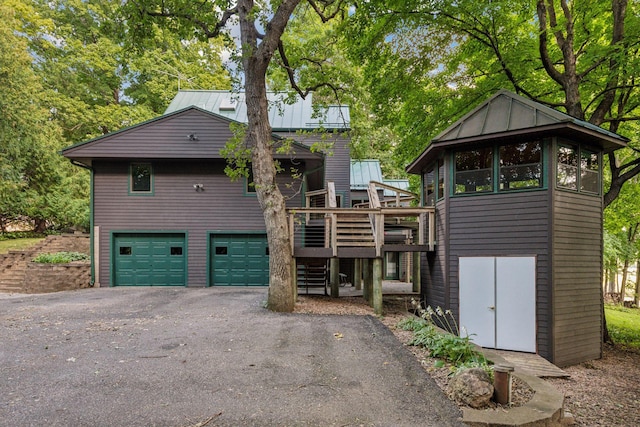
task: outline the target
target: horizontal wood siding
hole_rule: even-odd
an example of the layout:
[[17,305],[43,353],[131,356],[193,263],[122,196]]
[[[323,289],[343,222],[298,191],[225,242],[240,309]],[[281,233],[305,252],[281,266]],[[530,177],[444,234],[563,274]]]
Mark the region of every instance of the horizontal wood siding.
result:
[[421,258],[421,286],[422,300],[435,309],[437,307],[446,307],[446,295],[448,287],[446,281],[446,213],[446,202],[443,200],[436,204],[436,212],[435,216],[436,230],[436,246],[435,251],[431,252],[423,253]]
[[[105,137],[101,140],[95,141],[68,151],[67,155],[86,157],[137,158],[189,158],[196,159],[221,157],[219,151],[232,136],[228,122],[197,110],[189,110],[182,113],[167,117]],[[197,134],[198,141],[192,141],[187,137],[191,134]]]
[[602,316],[601,311],[602,243],[602,198],[564,191],[555,191],[554,196],[553,245],[553,273],[554,323],[553,327],[554,351],[554,363],[560,366],[565,366],[601,357]]
[[518,193],[456,197],[449,199],[449,241],[448,268],[450,288],[449,295],[450,300],[449,307],[457,313],[459,308],[459,257],[478,256],[504,256],[527,255],[536,256],[536,291],[537,307],[536,311],[537,329],[536,339],[538,353],[545,357],[550,357],[549,333],[550,323],[550,295],[549,222],[548,191],[533,191]]
[[[265,231],[264,219],[256,196],[245,192],[245,180],[231,181],[224,173],[224,161],[198,162],[173,161],[169,162],[153,162],[153,195],[132,195],[128,193],[129,162],[97,162],[94,166],[94,225],[100,227],[100,282],[103,287],[111,284],[110,269],[110,240],[112,231],[183,231],[187,233],[188,251],[188,286],[205,286],[207,278],[207,232],[219,230],[236,231]],[[291,198],[288,202],[288,206],[300,206],[301,194],[294,194],[296,188],[289,188],[284,184],[292,182],[290,176],[283,174],[278,179],[283,193]],[[202,184],[205,191],[195,191],[194,184]]]
[[328,150],[325,160],[325,181],[334,181],[336,192],[343,197],[343,207],[351,207],[350,194],[350,138],[345,134],[330,133],[324,134],[313,134],[279,133],[280,136],[291,138],[311,148],[314,144],[321,143],[321,144],[334,143]]

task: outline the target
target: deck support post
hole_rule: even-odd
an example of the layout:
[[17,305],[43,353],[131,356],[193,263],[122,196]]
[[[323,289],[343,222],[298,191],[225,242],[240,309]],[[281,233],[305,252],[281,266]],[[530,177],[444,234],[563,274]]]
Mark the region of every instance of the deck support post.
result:
[[376,315],[382,315],[383,307],[382,289],[383,267],[383,259],[379,257],[374,259],[372,264],[373,270],[372,291],[372,304],[374,311]]
[[330,276],[331,298],[339,298],[339,258],[334,257],[330,259]]
[[362,288],[362,273],[363,267],[362,269],[363,264],[362,259],[359,258],[354,260],[354,279],[353,286],[354,284],[356,290],[361,290]]
[[421,252],[413,252],[412,254],[413,258],[412,263],[412,287],[413,285],[412,291],[417,293],[421,293]]
[[363,259],[363,297],[368,303],[371,299],[372,285],[372,261],[369,259]]

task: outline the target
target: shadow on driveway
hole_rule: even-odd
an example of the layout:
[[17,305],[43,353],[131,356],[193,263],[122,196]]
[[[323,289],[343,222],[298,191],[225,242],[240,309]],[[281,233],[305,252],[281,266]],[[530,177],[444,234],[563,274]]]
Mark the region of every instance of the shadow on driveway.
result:
[[335,316],[273,313],[263,308],[267,289],[243,288],[105,288],[36,295],[15,296],[0,295],[0,426],[190,426],[210,420],[207,426],[436,426],[460,425],[458,408],[448,400],[414,358],[377,319],[367,316]]

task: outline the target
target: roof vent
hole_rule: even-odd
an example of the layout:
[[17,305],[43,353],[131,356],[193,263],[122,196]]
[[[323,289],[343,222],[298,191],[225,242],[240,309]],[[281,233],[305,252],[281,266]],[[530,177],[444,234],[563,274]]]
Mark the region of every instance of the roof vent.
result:
[[236,100],[232,98],[226,98],[222,99],[219,107],[219,111],[235,111],[236,109]]

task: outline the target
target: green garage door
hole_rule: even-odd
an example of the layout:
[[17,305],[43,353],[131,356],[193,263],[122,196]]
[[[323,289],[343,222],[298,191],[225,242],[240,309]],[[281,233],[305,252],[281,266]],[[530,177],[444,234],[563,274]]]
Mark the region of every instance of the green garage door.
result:
[[186,286],[186,250],[184,234],[162,233],[123,233],[114,235],[114,286]]
[[211,262],[211,285],[218,286],[268,286],[269,280],[269,261],[267,240],[264,234],[217,234],[211,236],[211,246],[210,250]]

